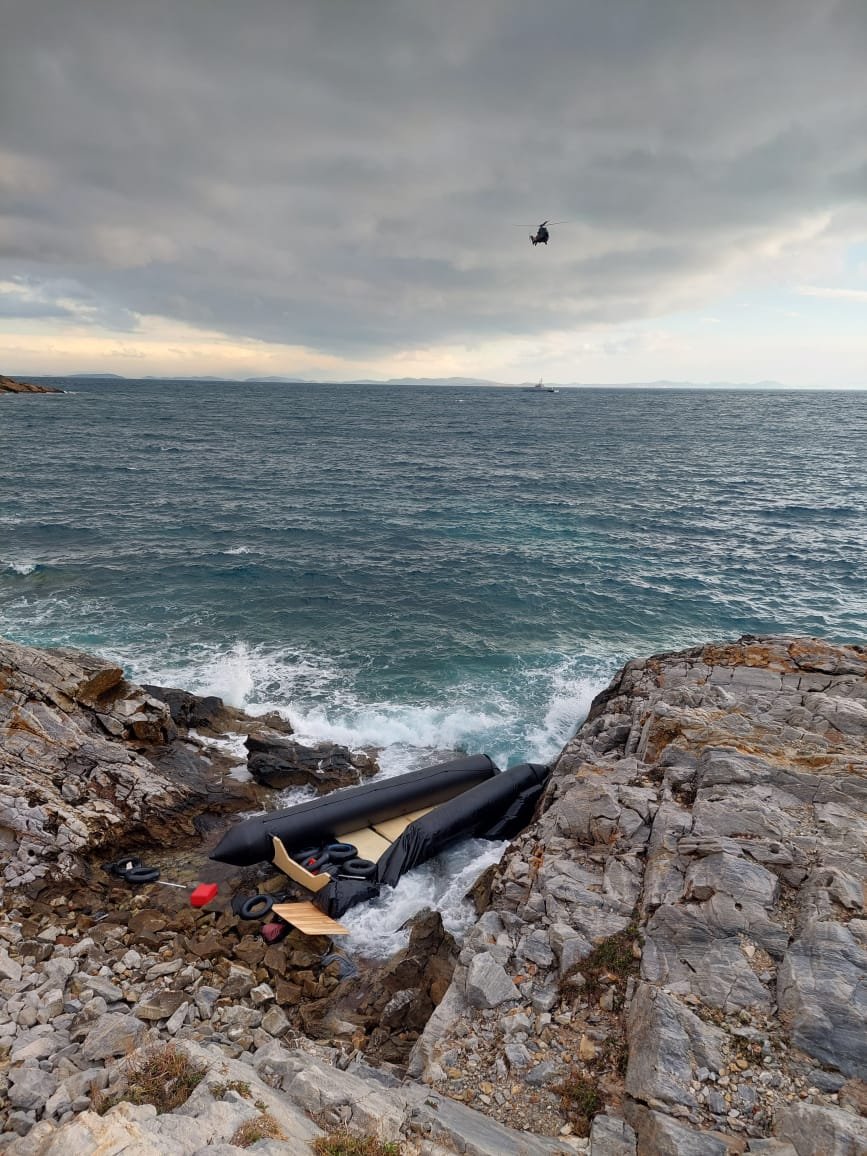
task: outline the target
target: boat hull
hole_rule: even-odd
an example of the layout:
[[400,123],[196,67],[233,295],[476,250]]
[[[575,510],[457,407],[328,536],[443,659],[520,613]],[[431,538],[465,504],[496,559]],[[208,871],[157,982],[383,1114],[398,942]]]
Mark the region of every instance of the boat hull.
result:
[[[459,841],[472,838],[497,840],[513,838],[530,821],[550,775],[549,766],[526,763],[501,773],[488,756],[479,754],[401,776],[342,790],[288,809],[248,819],[228,831],[210,858],[242,866],[271,860],[310,892],[313,903],[334,919],[356,904],[376,897],[383,885],[395,886],[402,875]],[[303,848],[322,847],[341,839],[361,847],[364,840],[378,849],[370,857],[365,879],[342,874],[339,863],[323,866],[319,874],[310,874],[295,858]]]
[[287,809],[256,816],[232,827],[211,854],[210,859],[239,866],[249,866],[274,859],[273,837],[279,838],[290,853],[303,847],[328,843],[357,828],[398,817],[422,808],[436,806],[464,792],[497,774],[499,769],[487,755],[477,755],[451,761],[404,775],[338,791]]

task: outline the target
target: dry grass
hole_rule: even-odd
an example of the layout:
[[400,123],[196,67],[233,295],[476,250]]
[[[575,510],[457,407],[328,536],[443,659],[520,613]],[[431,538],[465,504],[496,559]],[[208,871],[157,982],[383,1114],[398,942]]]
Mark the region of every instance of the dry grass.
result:
[[151,1049],[128,1066],[126,1073],[127,1088],[121,1095],[110,1097],[100,1094],[94,1097],[93,1106],[98,1113],[103,1114],[117,1103],[125,1101],[137,1104],[150,1104],[156,1107],[158,1113],[168,1113],[185,1103],[194,1090],[207,1074],[207,1067],[188,1056],[184,1051],[173,1044],[166,1044]]
[[239,1127],[232,1138],[231,1143],[239,1147],[246,1148],[263,1139],[285,1139],[276,1120],[268,1112],[261,1112],[260,1115],[248,1121]]
[[356,1136],[343,1129],[330,1132],[325,1136],[318,1138],[312,1143],[315,1156],[401,1156],[402,1148],[397,1142],[384,1142],[372,1136]]
[[252,1090],[249,1082],[237,1080],[212,1084],[210,1087],[211,1092],[215,1099],[222,1099],[228,1091],[235,1091],[246,1099],[250,1099],[252,1095]]

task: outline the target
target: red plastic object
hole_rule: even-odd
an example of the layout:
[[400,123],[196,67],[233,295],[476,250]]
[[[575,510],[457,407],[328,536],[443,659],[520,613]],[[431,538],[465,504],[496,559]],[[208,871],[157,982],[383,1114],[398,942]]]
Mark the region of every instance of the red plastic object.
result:
[[196,886],[190,896],[190,902],[193,907],[202,907],[213,900],[216,896],[218,892],[218,884],[212,883],[203,883]]
[[289,926],[285,923],[276,923],[272,922],[263,925],[260,930],[263,939],[269,943],[275,943],[280,941],[289,932]]

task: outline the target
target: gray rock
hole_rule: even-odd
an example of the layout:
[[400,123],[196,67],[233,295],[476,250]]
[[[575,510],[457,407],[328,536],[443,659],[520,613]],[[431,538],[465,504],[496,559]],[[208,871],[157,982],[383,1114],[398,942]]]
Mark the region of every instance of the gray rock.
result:
[[832,1093],[838,1092],[845,1082],[845,1076],[838,1073],[831,1072],[827,1072],[821,1069],[813,1069],[807,1073],[807,1082],[821,1091]]
[[89,989],[96,995],[101,996],[108,1003],[119,1001],[123,999],[123,992],[115,983],[103,976],[98,975],[92,976],[82,976],[82,990]]
[[721,1049],[725,1033],[706,1024],[680,1004],[674,997],[646,984],[640,984],[631,1003],[627,1018],[630,1048],[625,1084],[627,1093],[635,1099],[646,1102],[650,1100],[690,1106],[695,1105],[695,1096],[689,1086],[701,1066],[717,1072],[723,1065]]
[[562,1073],[562,1068],[559,1064],[549,1061],[543,1061],[531,1068],[524,1077],[525,1082],[532,1086],[547,1086],[552,1084]]
[[174,1014],[185,1001],[185,992],[169,989],[156,989],[143,994],[133,1009],[134,1015],[141,1020],[156,1021],[167,1019]]
[[473,957],[467,970],[466,987],[466,997],[471,1007],[479,1008],[494,1008],[506,1002],[520,999],[520,995],[514,983],[502,965],[497,962],[489,952],[480,952]]
[[47,1101],[57,1089],[59,1081],[54,1075],[39,1068],[27,1066],[9,1070],[8,1100],[13,1107],[28,1110],[41,1111]]
[[601,1113],[593,1118],[590,1134],[590,1156],[636,1156],[636,1135],[632,1128],[622,1118]]
[[567,975],[585,958],[592,952],[592,943],[569,925],[557,922],[553,924],[548,931],[549,941],[557,960],[559,972],[561,976]]
[[0,979],[9,979],[16,983],[20,982],[22,975],[22,965],[16,960],[12,959],[4,949],[0,948]]
[[147,1030],[144,1023],[133,1015],[117,1013],[109,1013],[96,1020],[86,1036],[81,1050],[83,1059],[89,1063],[125,1055],[136,1047]]
[[789,1142],[799,1156],[858,1156],[867,1155],[867,1120],[838,1109],[803,1103],[795,1103],[779,1110],[776,1115],[776,1133],[780,1138]]
[[271,1035],[278,1038],[286,1034],[290,1026],[290,1021],[283,1011],[279,1006],[274,1006],[267,1011],[263,1017],[261,1025],[263,1029]]
[[793,1042],[810,1056],[848,1076],[862,1075],[867,1069],[867,951],[844,925],[832,922],[809,924],[798,940],[790,948],[779,970],[777,995],[780,1014],[789,1025]]
[[643,1105],[627,1105],[628,1120],[637,1134],[637,1152],[642,1156],[694,1156],[733,1156],[739,1149],[734,1146],[737,1142],[729,1143],[729,1138],[721,1133],[695,1129],[662,1113],[649,1109]]

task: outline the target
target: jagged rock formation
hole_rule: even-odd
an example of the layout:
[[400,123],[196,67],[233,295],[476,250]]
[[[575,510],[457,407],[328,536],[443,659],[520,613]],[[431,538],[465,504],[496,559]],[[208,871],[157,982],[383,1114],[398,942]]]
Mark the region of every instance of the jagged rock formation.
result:
[[509,850],[491,885],[491,902],[464,946],[454,981],[415,1049],[411,1070],[449,1094],[484,1104],[499,1119],[532,1129],[589,1131],[592,1156],[683,1153],[699,1156],[758,1151],[801,1156],[867,1153],[867,1014],[867,650],[806,639],[745,637],[735,644],[715,644],[629,663],[593,705],[589,717],[557,761],[540,819]]
[[181,835],[194,835],[193,819],[200,813],[239,808],[255,801],[250,787],[219,774],[219,761],[188,742],[177,743],[178,733],[167,705],[123,678],[123,671],[113,663],[72,650],[37,650],[0,639],[0,849],[4,855],[0,889],[26,886],[48,878],[70,882],[85,877],[87,858],[104,847],[116,848],[123,840],[126,852],[139,841],[176,843]]
[[4,376],[0,375],[0,394],[5,393],[63,393],[64,391],[57,388],[23,382]]

